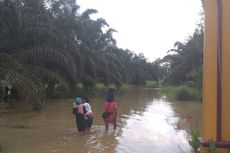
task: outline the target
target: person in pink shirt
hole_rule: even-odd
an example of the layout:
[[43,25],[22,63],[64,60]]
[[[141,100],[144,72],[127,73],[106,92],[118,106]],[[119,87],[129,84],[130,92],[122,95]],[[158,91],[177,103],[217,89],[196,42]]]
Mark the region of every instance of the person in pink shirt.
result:
[[104,110],[105,112],[109,112],[109,116],[104,119],[105,127],[107,131],[109,128],[109,123],[112,123],[113,125],[113,129],[116,129],[117,125],[116,121],[117,113],[117,103],[114,98],[114,90],[111,88],[109,88],[106,98],[106,101],[104,103]]

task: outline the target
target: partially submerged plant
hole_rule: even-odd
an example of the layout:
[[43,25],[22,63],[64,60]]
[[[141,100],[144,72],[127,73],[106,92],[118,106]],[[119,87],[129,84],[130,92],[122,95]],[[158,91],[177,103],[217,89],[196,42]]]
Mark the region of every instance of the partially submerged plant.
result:
[[210,141],[208,152],[211,153],[219,153],[217,149],[216,144],[212,141]]
[[197,138],[198,136],[199,138],[200,134],[199,130],[193,130],[191,134],[191,140],[189,140],[189,144],[192,148],[193,149],[192,152],[195,153],[199,153],[200,145]]

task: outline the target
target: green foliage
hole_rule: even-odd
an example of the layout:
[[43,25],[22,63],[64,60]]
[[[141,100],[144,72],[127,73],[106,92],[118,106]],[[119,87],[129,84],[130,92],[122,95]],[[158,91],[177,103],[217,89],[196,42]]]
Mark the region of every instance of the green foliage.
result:
[[68,92],[65,91],[61,89],[54,89],[54,91],[53,89],[51,93],[49,93],[49,97],[52,98],[56,99],[60,98],[64,98],[68,97]]
[[107,89],[106,88],[106,87],[103,83],[99,83],[99,82],[95,84],[95,88],[99,90]]
[[171,96],[175,96],[176,94],[176,92],[178,87],[169,86],[167,87],[161,87],[160,89],[160,93],[163,94],[170,95]]
[[215,144],[213,141],[210,141],[209,147],[208,150],[209,153],[219,153]]
[[181,85],[183,86],[174,87],[176,86],[172,87],[174,86],[166,87],[162,87],[160,90],[161,94],[164,94],[174,96],[179,100],[188,101],[188,100],[201,101],[202,97],[202,93],[200,89],[193,87],[192,87],[185,85]]
[[145,83],[146,86],[151,87],[159,87],[159,83],[157,81],[153,80],[146,80]]
[[197,88],[202,88],[203,82],[203,68],[201,67],[193,70],[189,73],[188,74],[186,77],[188,78],[186,79],[191,81],[187,82],[187,84],[191,85],[189,86],[199,87]]
[[[122,83],[144,84],[146,80],[159,80],[160,75],[160,68],[158,63],[151,63],[141,54],[137,55],[131,51],[121,49],[116,46],[116,41],[113,37],[114,29],[110,28],[108,24],[103,18],[91,19],[91,15],[98,12],[94,9],[88,9],[81,13],[79,11],[79,7],[75,1],[57,0],[32,0],[34,1],[27,0],[23,1],[17,0],[2,0],[0,4],[0,78],[7,79],[19,96],[19,99],[26,102],[31,102],[35,109],[43,108],[44,100],[44,96],[53,97],[62,97],[68,95],[67,92],[74,92],[77,81],[82,83],[84,92],[89,92],[89,90],[93,90],[95,86],[95,82],[101,82],[106,86],[113,84],[118,88],[122,87]],[[55,83],[61,90],[54,88]]]
[[84,85],[80,82],[79,81],[76,85],[77,88],[82,89],[83,89]]
[[191,92],[190,88],[189,88],[186,86],[180,86],[177,91],[176,93],[176,97],[180,100],[190,100],[192,96],[191,97]]
[[182,100],[186,100],[184,101],[188,100],[192,100],[199,101],[200,99],[201,91],[199,91],[199,89],[194,88],[184,85],[180,86],[179,86],[176,92],[176,95],[177,99]]
[[176,85],[187,84],[200,88],[202,87],[202,79],[203,51],[203,37],[204,33],[202,24],[200,24],[200,26],[195,30],[194,34],[187,39],[187,41],[183,42],[175,42],[174,47],[175,48],[168,50],[168,54],[161,60],[157,62],[161,65],[161,70],[163,75],[164,81],[163,83],[166,85]]
[[200,137],[200,132],[198,130],[194,130],[193,132],[192,130],[191,136],[191,140],[189,140],[189,144],[192,148],[193,149],[193,153],[199,153],[199,149],[200,145],[198,139],[196,138]]

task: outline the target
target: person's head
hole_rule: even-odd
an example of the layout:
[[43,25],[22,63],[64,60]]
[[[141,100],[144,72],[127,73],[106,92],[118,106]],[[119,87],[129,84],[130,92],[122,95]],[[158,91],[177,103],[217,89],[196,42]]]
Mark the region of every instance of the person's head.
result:
[[109,88],[108,91],[108,93],[113,93],[114,91],[114,89],[113,88]]
[[89,103],[89,100],[87,96],[83,97],[83,101],[85,104],[85,102]]
[[106,96],[106,101],[111,102],[114,100],[114,95],[113,91],[115,91],[111,88],[109,88]]
[[81,98],[79,97],[78,96],[75,100],[76,105],[77,104],[81,104]]

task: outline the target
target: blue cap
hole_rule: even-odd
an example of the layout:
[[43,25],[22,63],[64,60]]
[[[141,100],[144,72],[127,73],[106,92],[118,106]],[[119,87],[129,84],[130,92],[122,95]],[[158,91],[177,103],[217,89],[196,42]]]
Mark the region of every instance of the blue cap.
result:
[[82,103],[81,102],[81,97],[80,99],[79,97],[75,99],[75,102],[78,104]]

